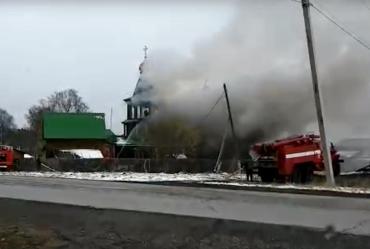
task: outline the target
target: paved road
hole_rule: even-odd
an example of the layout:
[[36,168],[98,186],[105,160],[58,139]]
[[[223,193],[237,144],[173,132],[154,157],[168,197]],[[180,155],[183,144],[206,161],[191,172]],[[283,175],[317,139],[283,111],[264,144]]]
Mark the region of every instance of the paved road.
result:
[[260,192],[233,190],[226,190],[188,187],[161,186],[142,184],[77,180],[27,177],[0,176],[0,197],[84,206],[90,206],[98,208],[105,208],[182,215],[200,217],[216,218],[272,224],[291,225],[323,229],[332,226],[338,232],[370,236],[370,199],[319,196]]

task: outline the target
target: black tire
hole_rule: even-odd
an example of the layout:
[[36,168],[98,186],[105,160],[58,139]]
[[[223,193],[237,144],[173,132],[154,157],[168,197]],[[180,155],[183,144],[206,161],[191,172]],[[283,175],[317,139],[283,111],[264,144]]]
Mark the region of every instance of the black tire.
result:
[[313,181],[314,175],[314,167],[310,165],[308,165],[307,168],[307,172],[306,179],[305,183],[311,183]]
[[291,179],[293,183],[300,184],[301,182],[301,181],[302,175],[301,177],[302,172],[300,171],[302,171],[300,166],[298,165],[296,165],[293,172],[292,177],[292,179]]
[[313,168],[311,165],[307,164],[303,164],[301,165],[296,165],[292,176],[292,182],[298,184],[305,184],[311,182],[313,179]]
[[302,169],[304,173],[302,175],[302,179],[301,183],[304,184],[306,184],[312,182],[313,178],[313,167],[310,165],[305,165]]
[[270,183],[274,181],[275,175],[275,174],[274,170],[262,168],[259,169],[259,174],[261,178],[261,181],[266,183]]

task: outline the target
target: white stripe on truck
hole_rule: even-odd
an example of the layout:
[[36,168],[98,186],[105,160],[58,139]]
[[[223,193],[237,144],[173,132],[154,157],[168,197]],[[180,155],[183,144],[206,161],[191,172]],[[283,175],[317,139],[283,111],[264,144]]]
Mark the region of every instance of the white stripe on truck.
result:
[[296,153],[288,154],[286,155],[286,159],[288,159],[300,157],[310,156],[315,155],[319,155],[321,154],[321,150],[315,150],[313,151],[309,151]]

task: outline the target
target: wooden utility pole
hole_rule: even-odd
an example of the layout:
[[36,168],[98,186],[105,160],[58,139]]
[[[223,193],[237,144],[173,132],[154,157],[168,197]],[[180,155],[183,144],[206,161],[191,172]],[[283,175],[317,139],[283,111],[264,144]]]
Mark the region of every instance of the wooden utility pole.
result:
[[226,139],[228,134],[229,127],[227,126],[225,129],[224,134],[222,138],[221,146],[219,152],[216,163],[214,170],[215,173],[219,173],[220,172],[222,163],[221,159],[224,152],[224,148]]
[[316,109],[318,123],[320,135],[322,152],[323,156],[326,173],[326,180],[328,185],[334,186],[335,182],[332,165],[332,160],[328,142],[327,141],[324,119],[322,104],[322,100],[318,83],[318,78],[317,74],[315,56],[313,44],[313,36],[311,27],[310,12],[310,0],[302,0],[302,4],[305,26],[307,39],[307,43],[309,56],[312,79],[313,87]]
[[0,126],[0,145],[4,144],[4,140],[3,142],[4,138],[3,131],[4,133],[3,123],[1,123]]
[[229,100],[227,88],[225,82],[223,85],[224,91],[227,107],[229,119],[231,129],[233,138],[235,145],[236,153],[236,157],[239,170],[240,170],[240,163],[239,165],[240,155],[239,142],[234,128],[234,124],[232,115],[231,111],[230,102]]
[[112,129],[112,123],[113,111],[113,107],[111,107],[110,118],[110,129]]

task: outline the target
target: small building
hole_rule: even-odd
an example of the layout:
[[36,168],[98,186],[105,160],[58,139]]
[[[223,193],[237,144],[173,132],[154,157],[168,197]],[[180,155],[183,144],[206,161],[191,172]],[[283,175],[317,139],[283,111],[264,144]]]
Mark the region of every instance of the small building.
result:
[[43,115],[42,126],[42,141],[43,139],[42,154],[46,157],[53,157],[63,150],[85,149],[100,150],[105,157],[110,157],[114,155],[114,148],[115,136],[111,130],[106,129],[105,122],[105,115],[102,113],[46,113]]
[[18,148],[13,148],[14,154],[14,158],[18,160],[30,158],[33,158],[32,155],[31,155],[24,151]]

